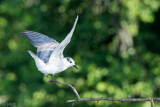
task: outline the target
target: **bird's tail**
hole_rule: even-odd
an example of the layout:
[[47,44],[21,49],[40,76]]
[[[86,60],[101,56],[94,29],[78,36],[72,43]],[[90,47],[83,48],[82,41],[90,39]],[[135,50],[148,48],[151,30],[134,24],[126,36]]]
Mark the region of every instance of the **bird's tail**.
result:
[[37,67],[37,68],[45,66],[45,64],[39,57],[35,55],[32,51],[28,50],[29,54],[33,57],[36,63]]
[[28,50],[29,54],[35,59],[37,57],[32,51]]

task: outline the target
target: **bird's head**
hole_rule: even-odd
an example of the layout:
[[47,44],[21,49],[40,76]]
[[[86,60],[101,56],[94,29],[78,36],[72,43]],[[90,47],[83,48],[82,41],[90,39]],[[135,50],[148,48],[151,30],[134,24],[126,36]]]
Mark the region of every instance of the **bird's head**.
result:
[[69,67],[75,67],[77,70],[78,68],[75,64],[75,62],[72,58],[68,57],[66,57],[65,60],[66,65]]

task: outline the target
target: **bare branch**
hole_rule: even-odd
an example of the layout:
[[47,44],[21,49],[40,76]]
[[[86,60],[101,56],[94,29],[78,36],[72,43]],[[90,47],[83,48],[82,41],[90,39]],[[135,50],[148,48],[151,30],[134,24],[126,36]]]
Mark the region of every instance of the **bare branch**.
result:
[[[140,102],[151,101],[152,106],[153,105],[152,107],[154,107],[154,105],[153,100],[157,101],[160,101],[160,98],[134,98],[124,99],[110,98],[88,98],[84,99],[72,100],[70,100],[66,101],[69,102],[81,102],[94,101],[98,101],[105,100],[112,101],[125,102]],[[152,100],[151,100],[151,99],[152,99]]]
[[56,80],[52,81],[54,80],[49,80],[50,83],[54,83],[63,85],[71,87],[74,92],[76,95],[78,100],[80,100],[81,99],[77,91],[72,85],[65,83],[63,83],[59,81]]
[[149,98],[151,103],[151,107],[154,107],[154,102],[152,98]]
[[82,102],[95,101],[100,102],[98,101],[105,100],[111,101],[126,102],[141,102],[150,101],[151,103],[151,107],[154,107],[154,101],[155,101],[159,102],[160,100],[160,98],[131,98],[129,97],[128,99],[124,99],[110,98],[102,98],[104,97],[98,98],[80,98],[80,97],[76,89],[71,85],[66,83],[62,83],[62,82],[55,80],[51,80],[50,78],[49,82],[51,83],[60,84],[62,85],[71,87],[75,94],[76,94],[77,98],[77,100],[69,100],[65,102]]

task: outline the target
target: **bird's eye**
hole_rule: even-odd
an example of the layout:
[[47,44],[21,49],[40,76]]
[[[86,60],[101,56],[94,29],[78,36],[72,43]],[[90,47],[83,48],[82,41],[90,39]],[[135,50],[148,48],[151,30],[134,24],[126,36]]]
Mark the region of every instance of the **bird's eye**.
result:
[[72,63],[71,60],[70,63]]

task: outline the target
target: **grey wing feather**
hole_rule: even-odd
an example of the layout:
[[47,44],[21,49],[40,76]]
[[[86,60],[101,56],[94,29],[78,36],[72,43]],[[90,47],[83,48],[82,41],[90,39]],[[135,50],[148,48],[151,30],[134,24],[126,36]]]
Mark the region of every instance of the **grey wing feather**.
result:
[[49,58],[53,51],[49,50],[47,51],[41,51],[37,52],[37,56],[46,63],[48,62]]
[[29,31],[22,31],[22,33],[24,36],[25,37],[29,40],[32,44],[33,45],[36,47],[37,47],[46,43],[59,43],[57,41],[51,38],[50,38],[47,36],[37,32]]
[[24,36],[24,37],[28,39],[32,44],[33,45],[36,47],[37,47],[37,56],[46,63],[47,63],[51,55],[54,50],[59,44],[57,41],[51,38],[50,38],[47,36],[40,33],[35,32],[31,31],[22,31],[22,33]]

